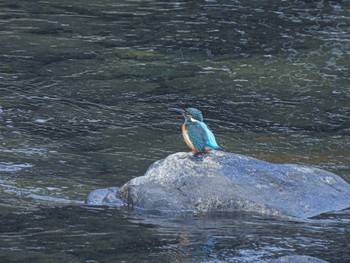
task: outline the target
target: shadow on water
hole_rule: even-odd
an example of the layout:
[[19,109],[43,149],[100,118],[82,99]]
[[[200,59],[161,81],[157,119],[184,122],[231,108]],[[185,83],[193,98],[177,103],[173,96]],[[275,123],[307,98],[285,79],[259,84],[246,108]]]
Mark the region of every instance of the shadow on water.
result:
[[[205,119],[225,151],[242,153],[272,162],[309,164],[335,172],[350,183],[350,164],[349,147],[350,123],[349,56],[350,52],[349,19],[350,4],[346,1],[200,1],[70,1],[1,1],[0,6],[0,190],[1,239],[0,262],[25,262],[32,257],[37,262],[82,262],[121,260],[129,262],[157,262],[161,259],[182,262],[262,262],[280,255],[299,253],[317,256],[332,262],[344,262],[350,259],[348,244],[348,212],[317,221],[297,223],[256,217],[216,216],[203,218],[198,216],[178,220],[159,217],[149,219],[113,209],[81,207],[79,203],[93,189],[118,185],[143,174],[151,163],[172,153],[186,149],[180,134],[181,119],[167,113],[167,107],[195,106],[203,110]],[[72,202],[76,205],[60,206]]]

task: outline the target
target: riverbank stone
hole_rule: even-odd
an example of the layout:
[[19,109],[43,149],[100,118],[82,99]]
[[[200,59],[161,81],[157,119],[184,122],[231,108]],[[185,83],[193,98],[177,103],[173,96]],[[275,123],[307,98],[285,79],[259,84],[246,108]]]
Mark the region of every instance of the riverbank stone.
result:
[[150,166],[144,176],[136,177],[125,184],[119,189],[114,187],[114,192],[106,189],[95,190],[95,199],[91,192],[86,204],[96,204],[120,206],[122,203],[127,206],[145,210],[170,211],[215,212],[215,211],[250,212],[276,216],[288,216],[300,218],[309,218],[327,212],[340,210],[350,207],[350,185],[340,177],[330,172],[313,167],[294,164],[275,164],[239,154],[216,151],[209,152],[211,153],[194,156],[190,153],[176,153],[156,162]]

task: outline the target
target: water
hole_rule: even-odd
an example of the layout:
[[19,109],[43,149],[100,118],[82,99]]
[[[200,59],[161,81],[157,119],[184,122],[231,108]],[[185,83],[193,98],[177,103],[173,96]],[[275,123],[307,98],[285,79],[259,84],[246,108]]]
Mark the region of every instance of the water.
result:
[[7,262],[116,262],[264,262],[281,255],[304,254],[335,262],[350,262],[349,233],[349,212],[345,211],[304,222],[292,222],[251,215],[216,215],[167,218],[154,215],[139,215],[129,211],[83,206],[82,201],[91,190],[115,185],[119,186],[132,178],[142,175],[151,163],[172,153],[187,150],[180,134],[181,119],[166,111],[168,107],[195,106],[203,110],[205,119],[225,151],[241,153],[274,162],[310,164],[334,172],[350,182],[350,107],[349,103],[350,5],[348,1],[114,1],[38,1],[1,1],[0,6],[0,218],[0,262]]

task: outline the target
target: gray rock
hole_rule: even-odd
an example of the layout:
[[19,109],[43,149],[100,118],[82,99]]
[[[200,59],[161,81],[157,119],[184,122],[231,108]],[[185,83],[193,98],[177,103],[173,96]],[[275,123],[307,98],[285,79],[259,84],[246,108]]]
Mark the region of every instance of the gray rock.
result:
[[86,204],[91,205],[103,205],[110,206],[119,207],[124,205],[124,202],[118,198],[118,192],[119,188],[115,187],[111,187],[107,188],[94,190],[90,192],[86,200],[85,201]]
[[294,256],[284,256],[270,261],[270,263],[328,263],[328,261],[325,261],[314,257],[297,255],[292,255]]
[[308,218],[326,212],[344,209],[350,206],[350,185],[337,175],[320,169],[293,164],[275,164],[242,155],[217,151],[195,157],[190,153],[179,153],[173,154],[162,160],[155,162],[148,170],[144,176],[134,178],[121,187],[118,193],[127,204],[134,207],[148,210],[208,212],[213,211],[236,211],[255,212],[272,215],[283,216],[291,216],[301,218]]

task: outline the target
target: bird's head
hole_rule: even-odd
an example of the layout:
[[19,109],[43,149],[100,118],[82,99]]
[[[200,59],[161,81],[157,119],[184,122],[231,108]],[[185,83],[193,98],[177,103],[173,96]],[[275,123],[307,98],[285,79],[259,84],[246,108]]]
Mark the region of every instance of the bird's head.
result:
[[169,111],[173,111],[176,112],[181,113],[182,116],[187,120],[187,119],[192,120],[192,119],[195,120],[202,122],[203,122],[203,116],[201,111],[195,108],[188,108],[184,109],[174,108],[169,108]]

